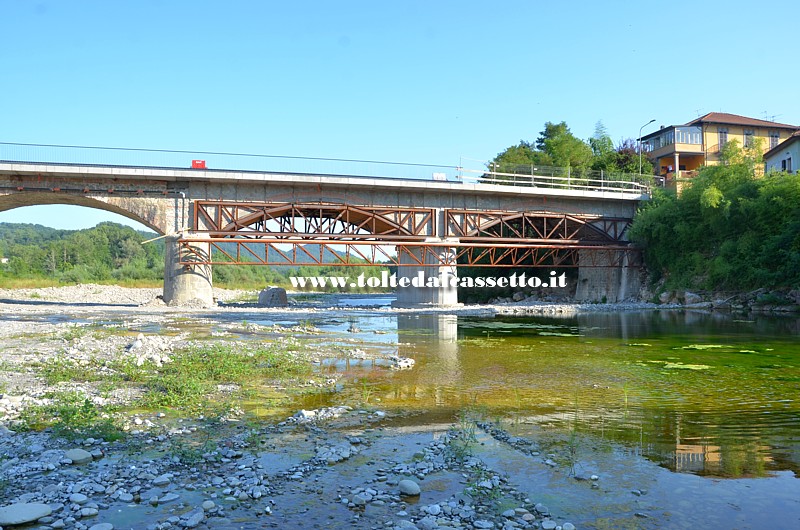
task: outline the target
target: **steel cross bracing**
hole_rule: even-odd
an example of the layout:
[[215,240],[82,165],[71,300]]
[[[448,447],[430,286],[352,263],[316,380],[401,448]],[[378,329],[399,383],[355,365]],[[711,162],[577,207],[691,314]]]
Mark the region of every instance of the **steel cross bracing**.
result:
[[435,214],[434,209],[361,206],[319,203],[236,203],[217,201],[196,201],[194,217],[196,229],[217,237],[258,238],[262,237],[315,239],[320,238],[353,239],[375,239],[386,240],[399,237],[415,239],[435,236]]
[[[322,265],[367,266],[386,264],[398,266],[425,266],[458,265],[495,267],[502,266],[556,266],[571,267],[580,266],[640,266],[641,254],[623,238],[631,219],[593,215],[535,212],[442,209],[442,233],[437,233],[436,210],[423,208],[359,206],[327,203],[239,203],[220,201],[196,201],[194,211],[194,234],[180,241],[183,248],[180,259],[182,264],[293,265]],[[209,251],[203,251],[196,243],[207,244]]]

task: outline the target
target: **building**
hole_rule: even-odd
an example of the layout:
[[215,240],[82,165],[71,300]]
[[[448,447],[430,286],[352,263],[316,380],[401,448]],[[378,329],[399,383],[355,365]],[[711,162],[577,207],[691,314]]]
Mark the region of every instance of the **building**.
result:
[[642,137],[642,147],[653,164],[656,174],[663,176],[668,184],[678,177],[692,177],[694,171],[705,165],[715,165],[719,163],[721,147],[730,141],[736,140],[740,146],[747,147],[762,138],[764,151],[772,150],[795,133],[800,127],[725,113],[709,113],[683,125],[663,126],[659,130]]
[[788,173],[792,173],[797,171],[800,160],[800,131],[797,131],[784,141],[773,148],[768,150],[764,155],[765,169],[766,172],[775,171],[784,171]]

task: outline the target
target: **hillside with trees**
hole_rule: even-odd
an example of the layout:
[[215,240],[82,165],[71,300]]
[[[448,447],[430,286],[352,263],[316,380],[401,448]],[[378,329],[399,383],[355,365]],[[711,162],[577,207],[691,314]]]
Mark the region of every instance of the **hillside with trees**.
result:
[[[110,283],[137,286],[158,286],[162,282],[164,270],[164,241],[160,239],[146,243],[145,241],[157,237],[156,233],[136,230],[130,227],[105,221],[93,228],[81,230],[60,230],[34,224],[0,223],[0,286],[13,286],[33,284]],[[356,276],[362,273],[367,277],[380,276],[382,267],[360,267],[356,269],[333,266],[315,266],[309,265],[249,266],[220,265],[213,268],[214,284],[221,287],[260,289],[267,285],[290,286],[289,276]],[[335,261],[335,256],[327,256],[325,260]]]

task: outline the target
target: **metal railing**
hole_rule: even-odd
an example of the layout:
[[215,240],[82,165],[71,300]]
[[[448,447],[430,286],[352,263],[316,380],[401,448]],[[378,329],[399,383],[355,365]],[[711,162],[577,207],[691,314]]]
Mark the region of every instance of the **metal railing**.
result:
[[[648,175],[625,174],[557,167],[530,167],[514,173],[468,169],[458,166],[363,160],[200,151],[100,147],[0,142],[0,162],[13,163],[30,163],[56,165],[81,165],[105,167],[124,167],[204,170],[209,171],[235,171],[379,178],[459,182],[594,191],[607,191],[648,193],[653,184],[653,177]],[[193,167],[194,161],[202,161],[202,168]]]
[[607,173],[603,171],[543,166],[531,168],[531,173],[508,173],[493,171],[479,171],[462,169],[464,182],[470,182],[480,184],[490,184],[572,190],[622,192],[632,192],[644,194],[649,194],[656,181],[653,175],[618,173]]

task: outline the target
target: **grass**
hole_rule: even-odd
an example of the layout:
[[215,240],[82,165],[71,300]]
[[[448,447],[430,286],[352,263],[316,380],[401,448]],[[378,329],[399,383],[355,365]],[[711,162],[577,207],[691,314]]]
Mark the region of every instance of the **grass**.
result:
[[243,393],[255,387],[266,383],[290,379],[307,374],[310,370],[309,364],[299,358],[291,351],[275,347],[247,348],[237,349],[228,345],[220,344],[179,351],[172,356],[172,361],[159,369],[157,376],[148,378],[145,383],[147,390],[143,400],[146,407],[171,407],[194,411],[202,409],[212,394],[216,393],[216,384],[229,384],[238,385]]
[[124,434],[121,427],[111,415],[111,410],[104,410],[97,406],[84,394],[76,392],[66,392],[52,395],[50,404],[42,405],[34,405],[26,408],[20,416],[21,426],[24,430],[41,430],[47,428],[51,428],[56,436],[72,439],[90,437],[101,438],[107,441],[112,441],[122,438]]
[[457,462],[462,462],[472,455],[474,446],[478,443],[476,434],[477,430],[476,420],[473,413],[465,410],[460,412],[458,416],[458,425],[455,430],[454,435],[449,439],[448,448],[451,455]]
[[[2,277],[0,280],[0,288],[9,289],[29,289],[53,287],[58,287],[68,285],[73,285],[86,282],[61,282],[52,278],[40,277],[22,278]],[[94,280],[89,283],[104,285],[115,285],[123,287],[140,288],[157,288],[162,287],[163,283],[161,280],[135,279],[112,279],[108,280]],[[39,294],[33,293],[30,298],[40,298]]]

